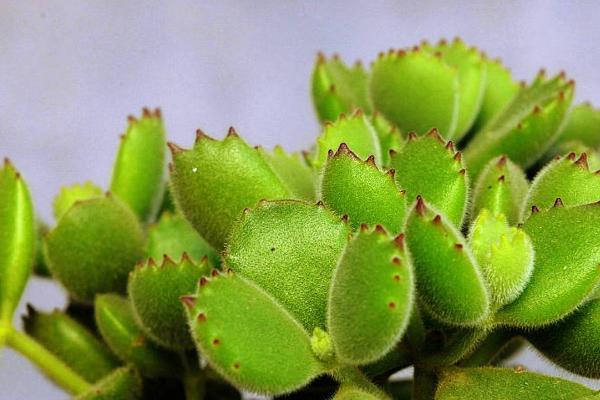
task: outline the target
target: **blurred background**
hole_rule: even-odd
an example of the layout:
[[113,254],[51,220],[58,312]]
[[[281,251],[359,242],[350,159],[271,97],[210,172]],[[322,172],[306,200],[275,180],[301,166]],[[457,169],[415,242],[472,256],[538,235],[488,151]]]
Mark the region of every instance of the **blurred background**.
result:
[[[127,114],[140,114],[142,106],[161,107],[170,139],[184,147],[192,144],[196,127],[221,138],[232,124],[249,143],[271,147],[279,143],[290,151],[309,147],[319,130],[309,96],[309,77],[317,51],[338,52],[348,63],[360,58],[368,64],[380,50],[457,36],[485,50],[489,56],[502,58],[517,79],[530,80],[542,65],[552,74],[564,69],[577,83],[576,101],[588,100],[600,106],[600,52],[596,50],[600,39],[600,2],[590,1],[457,1],[428,1],[410,2],[385,0],[355,1],[173,1],[165,2],[0,0],[0,156],[9,156],[28,181],[40,216],[51,224],[51,200],[62,185],[90,180],[107,187],[120,133],[125,130]],[[0,399],[64,399],[66,395],[43,378],[27,361],[5,349],[0,356]],[[64,305],[61,289],[36,278],[28,286],[20,312],[27,301],[47,310]],[[556,375],[569,376],[539,360],[534,352],[528,349],[513,361]],[[599,381],[582,381],[599,389]]]

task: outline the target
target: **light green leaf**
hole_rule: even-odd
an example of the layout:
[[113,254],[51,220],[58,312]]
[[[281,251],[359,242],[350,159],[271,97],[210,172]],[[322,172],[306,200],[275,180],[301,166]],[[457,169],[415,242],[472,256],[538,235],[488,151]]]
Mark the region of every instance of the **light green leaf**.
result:
[[66,187],[62,187],[56,196],[53,201],[53,211],[55,219],[58,221],[76,202],[90,199],[96,197],[101,197],[104,193],[101,188],[90,181],[87,181],[82,184],[77,184]]
[[142,380],[137,371],[131,366],[119,368],[109,375],[92,386],[85,392],[77,396],[74,400],[122,400],[127,399],[131,400],[141,398],[142,394]]
[[309,167],[303,157],[297,153],[288,153],[280,146],[276,146],[270,153],[259,146],[257,150],[269,165],[281,181],[296,198],[304,200],[311,201],[315,199],[316,185],[315,181],[316,175],[315,171]]

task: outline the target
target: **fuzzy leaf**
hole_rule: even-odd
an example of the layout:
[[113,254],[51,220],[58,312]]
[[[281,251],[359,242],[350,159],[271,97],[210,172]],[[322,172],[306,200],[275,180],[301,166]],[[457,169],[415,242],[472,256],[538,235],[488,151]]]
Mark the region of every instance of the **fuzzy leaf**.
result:
[[241,275],[255,283],[275,298],[297,319],[302,323],[308,332],[312,332],[315,327],[325,328],[327,299],[331,280],[338,259],[347,243],[350,227],[324,207],[297,201],[275,201],[273,202],[261,202],[256,208],[245,215],[233,232],[225,256],[226,264]]
[[198,233],[184,217],[178,214],[173,214],[166,212],[161,215],[159,221],[155,224],[150,226],[147,234],[146,255],[155,260],[161,260],[165,254],[174,259],[179,260],[185,252],[193,262],[199,262],[203,257],[207,257],[213,265],[219,265],[219,258],[217,253]]
[[530,372],[500,368],[485,367],[468,369],[450,368],[442,372],[435,398],[437,400],[465,400],[477,399],[500,400],[514,399],[529,400],[571,400],[593,394],[592,390],[577,383],[554,377],[545,376]]
[[537,349],[556,364],[574,373],[596,379],[600,378],[600,299],[596,299],[587,303],[563,320],[546,328],[528,333],[527,337]]
[[38,219],[36,223],[35,251],[33,267],[33,272],[36,276],[47,278],[51,276],[51,274],[48,268],[45,258],[43,249],[44,249],[43,242],[44,238],[49,231],[49,227],[42,221]]
[[483,277],[475,260],[463,236],[444,216],[425,204],[420,197],[408,217],[406,232],[408,247],[412,255],[419,297],[422,304],[438,318],[445,322],[458,325],[477,325],[485,319],[489,312],[489,297]]
[[178,263],[167,257],[164,258],[161,265],[157,266],[152,259],[146,265],[140,264],[129,276],[128,293],[137,320],[148,336],[155,341],[168,348],[179,350],[193,347],[186,316],[179,298],[183,295],[191,293],[195,290],[198,281],[201,277],[210,274],[210,266],[205,258],[199,263],[192,262],[185,254]]
[[468,197],[468,177],[462,163],[460,152],[455,153],[451,143],[446,144],[436,131],[432,130],[429,134],[421,137],[410,136],[408,141],[401,151],[393,155],[391,163],[396,172],[395,177],[399,187],[405,189],[407,198],[411,201],[420,195],[447,216],[452,223],[459,227],[464,219]]
[[305,160],[297,153],[288,153],[280,146],[276,146],[270,153],[261,147],[258,147],[258,151],[282,182],[294,196],[296,198],[304,200],[311,201],[315,199],[315,173],[307,164]]
[[560,75],[550,80],[540,77],[530,86],[519,91],[509,105],[480,131],[471,140],[465,150],[465,156],[470,173],[477,176],[485,165],[491,158],[504,154],[523,168],[528,168],[546,152],[556,139],[570,105],[574,91],[574,85],[573,81],[568,82]]
[[96,297],[95,306],[95,315],[98,328],[104,340],[116,355],[125,362],[135,365],[145,376],[154,377],[177,376],[181,371],[176,354],[168,352],[151,342],[136,323],[133,311],[129,302],[126,298],[115,294],[104,294]]
[[100,197],[104,194],[101,188],[90,181],[87,181],[82,184],[75,184],[68,187],[62,187],[53,202],[53,210],[54,216],[57,221],[77,202],[90,199],[96,197]]
[[276,174],[256,150],[248,146],[231,128],[229,133],[223,141],[216,141],[199,132],[193,150],[184,151],[171,143],[170,147],[173,154],[174,166],[171,172],[172,186],[172,194],[179,208],[198,232],[217,250],[222,249],[234,223],[240,216],[244,208],[253,206],[261,199],[289,198],[289,192]]
[[398,152],[404,145],[403,137],[399,130],[382,117],[378,112],[374,112],[370,117],[370,121],[377,134],[380,143],[382,160],[381,158],[381,165],[388,167],[390,164],[391,159],[390,152]]
[[487,208],[493,215],[504,214],[510,225],[515,225],[520,222],[520,218],[521,208],[529,188],[529,184],[525,175],[521,168],[515,164],[505,156],[499,156],[489,161],[478,178],[475,187],[473,197],[473,214],[477,216],[483,208]]
[[381,149],[376,131],[362,112],[356,112],[352,116],[348,117],[342,114],[339,119],[332,123],[325,124],[322,133],[317,139],[317,152],[313,161],[313,165],[319,170],[327,160],[329,151],[335,151],[343,142],[359,156],[364,159],[372,155],[374,156],[376,160],[381,160]]
[[[14,311],[18,304],[30,274],[34,260],[35,248],[35,221],[33,207],[28,188],[20,174],[6,158],[3,166],[0,170],[0,336],[4,336],[3,330],[11,325]],[[0,345],[4,338],[0,337]]]
[[131,366],[117,368],[109,375],[92,386],[85,392],[75,397],[74,400],[113,400],[136,399],[141,398],[142,394],[142,381],[137,371]]
[[269,394],[282,394],[303,386],[321,372],[319,363],[312,354],[309,336],[302,326],[267,293],[249,281],[230,272],[225,275],[217,274],[200,282],[196,296],[185,296],[181,299],[187,306],[188,316],[193,335],[199,350],[213,368],[239,388],[255,392]]
[[557,144],[561,144],[569,142],[577,141],[592,148],[598,148],[600,145],[600,109],[596,109],[590,103],[582,103],[572,108],[565,126],[560,134]]
[[500,306],[512,302],[522,293],[530,278],[533,271],[534,261],[534,250],[530,239],[522,230],[514,227],[510,228],[506,218],[503,214],[492,215],[485,207],[479,214],[472,227],[469,239],[469,243],[476,259],[486,278],[490,292],[492,302],[494,306]]
[[549,324],[562,318],[572,312],[585,300],[600,281],[600,241],[600,204],[587,205],[567,208],[559,205],[546,211],[533,214],[523,225],[524,231],[530,236],[535,252],[535,267],[529,283],[519,298],[499,311],[497,318],[498,322],[505,325],[535,327]]
[[379,170],[371,158],[365,162],[360,159],[343,143],[336,153],[331,152],[322,173],[320,192],[323,201],[325,205],[340,215],[348,215],[350,223],[354,229],[364,223],[373,225],[380,224],[384,226],[393,233],[399,233],[403,225],[406,212],[406,204],[405,193],[398,188],[394,180],[394,175],[393,171],[384,172]]
[[338,390],[332,400],[380,400],[382,397],[377,396],[354,385],[350,384],[342,384]]
[[50,269],[53,275],[68,291],[73,298],[85,302],[91,302],[97,293],[118,292],[125,293],[128,274],[142,256],[143,234],[136,217],[130,209],[114,196],[105,196],[79,202],[72,206],[46,238],[45,249]]
[[162,200],[165,163],[166,136],[159,108],[153,112],[144,108],[142,116],[139,120],[130,116],[127,131],[122,137],[117,157],[114,164],[112,179],[109,190],[120,198],[133,209],[143,223],[154,218]]
[[118,366],[119,362],[104,344],[86,328],[62,312],[55,310],[50,313],[38,312],[32,307],[28,305],[28,314],[22,318],[25,332],[64,362],[84,379],[90,382],[94,382],[107,375]]
[[397,242],[379,226],[373,231],[369,231],[365,225],[349,243],[336,268],[329,296],[328,313],[328,329],[334,344],[337,359],[348,365],[357,365],[372,362],[385,355],[403,334],[407,326],[412,308],[414,287],[412,267],[403,245],[403,235],[397,237]]
[[600,174],[596,174],[590,171],[587,162],[587,153],[582,153],[578,158],[575,153],[571,153],[566,157],[562,157],[554,160],[543,168],[537,175],[532,184],[527,197],[523,204],[522,219],[526,219],[531,213],[532,206],[536,206],[538,210],[545,210],[552,207],[558,197],[565,206],[574,206],[588,204],[600,200]]
[[391,122],[404,132],[414,131],[421,135],[436,127],[444,136],[456,131],[458,116],[457,110],[459,87],[458,71],[439,57],[426,51],[415,49],[410,51],[400,50],[396,52],[382,53],[372,66],[370,85],[370,93],[375,109],[382,113]]
[[348,67],[336,56],[330,59],[326,59],[322,53],[317,56],[316,64],[312,74],[312,94],[313,102],[320,122],[335,121],[341,113],[349,113],[355,108],[359,108],[368,113],[372,112],[367,91],[368,75],[359,62],[352,67]]

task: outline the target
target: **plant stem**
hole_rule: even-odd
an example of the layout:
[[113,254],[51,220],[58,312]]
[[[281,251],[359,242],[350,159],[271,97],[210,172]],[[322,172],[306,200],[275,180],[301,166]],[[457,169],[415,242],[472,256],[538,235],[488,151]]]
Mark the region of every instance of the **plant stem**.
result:
[[14,329],[11,329],[6,336],[6,344],[27,358],[36,365],[53,381],[65,390],[74,395],[79,394],[87,390],[91,385],[76,373],[61,360],[29,336]]
[[354,367],[344,366],[333,370],[331,374],[341,385],[346,383],[354,385],[363,390],[368,392],[381,399],[390,399],[390,397],[380,388],[368,379],[358,368]]
[[186,400],[200,400],[204,399],[206,387],[205,386],[205,373],[198,367],[197,362],[190,362],[187,354],[183,353],[181,355],[182,363],[184,367],[184,375],[183,380]]

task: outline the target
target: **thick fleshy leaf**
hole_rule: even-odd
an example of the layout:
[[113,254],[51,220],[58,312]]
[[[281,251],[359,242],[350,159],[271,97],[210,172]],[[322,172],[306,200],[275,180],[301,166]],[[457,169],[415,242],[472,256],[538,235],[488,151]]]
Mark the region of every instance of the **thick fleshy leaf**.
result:
[[95,312],[96,322],[103,339],[117,356],[125,362],[133,364],[146,376],[155,377],[176,376],[182,372],[176,354],[168,352],[151,342],[136,323],[130,303],[126,298],[115,294],[104,294],[96,297],[95,306]]
[[406,190],[407,199],[413,201],[419,194],[444,214],[458,227],[461,225],[466,211],[469,187],[467,174],[463,166],[460,152],[455,152],[451,142],[446,143],[434,129],[429,134],[421,137],[410,136],[405,146],[397,153],[392,155],[391,167],[396,170],[395,177],[396,181],[401,188]]
[[554,377],[545,376],[530,372],[526,372],[519,369],[514,370],[505,368],[482,367],[484,368],[450,368],[442,372],[435,398],[437,400],[466,400],[477,399],[500,400],[514,399],[529,400],[572,400],[595,393],[590,389],[577,383]]
[[37,220],[36,226],[35,249],[35,253],[33,267],[33,272],[36,276],[47,278],[51,276],[51,274],[49,270],[45,259],[43,242],[44,238],[49,231],[49,228],[46,223],[40,220]]
[[356,228],[363,223],[374,225],[381,224],[393,233],[399,233],[403,225],[407,208],[406,204],[405,193],[398,188],[394,179],[394,171],[383,172],[379,170],[372,158],[365,161],[361,160],[343,143],[336,153],[331,152],[322,173],[320,192],[321,197],[325,205],[340,215],[347,215],[352,228]]
[[142,222],[146,222],[155,216],[162,200],[165,163],[166,137],[160,110],[151,111],[145,108],[142,116],[139,120],[134,117],[129,117],[127,132],[122,136],[118,153],[114,165],[110,191],[116,195],[132,208]]
[[598,148],[600,145],[600,109],[596,109],[589,103],[582,103],[572,108],[567,121],[559,136],[557,144],[561,144],[569,142],[577,141],[592,148]]
[[484,208],[480,212],[471,229],[469,243],[476,259],[486,278],[490,292],[492,302],[495,307],[504,305],[514,300],[521,294],[528,282],[533,271],[534,261],[534,250],[530,239],[521,229],[510,227],[505,216],[501,214],[494,215]]
[[530,236],[535,252],[535,266],[530,281],[521,296],[500,310],[497,316],[498,322],[505,325],[535,327],[549,324],[566,316],[575,310],[590,294],[600,281],[600,241],[600,204],[594,204],[569,208],[558,205],[546,211],[534,213],[523,225],[523,229]]
[[558,365],[574,373],[596,379],[600,378],[600,299],[596,299],[587,303],[563,320],[546,328],[528,333],[527,337],[531,343],[547,357]]
[[197,263],[191,261],[185,254],[178,263],[165,256],[160,266],[156,265],[152,258],[145,264],[139,264],[129,277],[128,292],[134,312],[143,329],[150,338],[168,348],[179,350],[193,347],[186,316],[179,299],[183,295],[193,293],[200,277],[210,274],[210,266],[206,258]]
[[398,152],[403,147],[405,142],[401,133],[397,128],[389,123],[380,113],[375,112],[370,116],[370,121],[379,138],[382,159],[381,160],[381,166],[389,167],[391,159],[390,152]]
[[361,64],[357,62],[353,67],[347,67],[336,54],[331,59],[327,59],[323,54],[318,54],[312,77],[312,98],[318,117],[321,122],[331,122],[336,120],[341,113],[349,113],[355,108],[359,108],[370,114],[371,107],[368,95],[368,76]]
[[91,387],[85,392],[75,397],[74,400],[122,400],[127,399],[131,400],[141,398],[142,394],[142,381],[137,371],[131,366],[119,368],[101,380]]
[[210,279],[203,278],[200,282],[196,296],[185,296],[181,299],[187,307],[189,321],[196,344],[203,357],[223,376],[239,388],[259,393],[272,394],[286,393],[303,386],[321,372],[321,367],[312,353],[309,336],[303,328],[274,298],[254,284],[232,272],[222,275],[216,272]]
[[24,331],[61,360],[88,382],[95,382],[108,374],[115,368],[119,366],[119,361],[112,353],[93,333],[64,313],[57,310],[50,313],[38,312],[32,307],[28,305],[28,314],[23,319]]
[[104,193],[102,189],[90,181],[87,181],[82,184],[76,184],[66,187],[62,187],[56,196],[53,201],[53,210],[54,216],[57,221],[77,202],[87,200],[96,197],[101,197]]
[[179,214],[172,214],[169,212],[164,212],[161,216],[157,223],[150,226],[147,233],[146,252],[147,257],[157,260],[161,260],[165,254],[173,259],[179,260],[185,252],[193,262],[199,262],[203,257],[207,257],[213,265],[218,265],[219,259],[217,252],[198,233],[184,217]]
[[534,164],[552,145],[556,139],[572,100],[574,91],[574,81],[567,81],[562,74],[547,81],[544,76],[539,76],[535,82],[528,87],[520,90],[508,106],[476,134],[465,149],[465,156],[469,172],[477,177],[484,166],[490,159],[503,154],[523,168],[527,168]]
[[477,325],[485,319],[489,312],[489,295],[481,272],[463,236],[447,218],[427,205],[419,197],[414,208],[409,215],[406,228],[407,243],[412,256],[417,285],[417,290],[421,303],[435,316],[445,322],[458,325]]
[[567,207],[588,204],[600,200],[600,175],[590,171],[587,161],[587,153],[582,153],[579,157],[575,153],[571,153],[565,157],[560,157],[554,160],[543,168],[534,179],[526,199],[523,204],[522,219],[526,219],[531,213],[532,206],[536,206],[538,210],[546,210],[553,206],[557,198]]
[[347,243],[350,227],[343,221],[321,205],[314,205],[303,202],[286,200],[286,201],[261,202],[254,210],[248,212],[233,231],[224,257],[227,265],[241,275],[255,283],[275,298],[311,333],[315,327],[325,328],[326,323],[326,311],[328,292],[336,264]]
[[317,139],[317,150],[313,164],[319,170],[327,160],[329,151],[336,151],[343,142],[355,153],[360,157],[364,159],[372,155],[377,160],[381,160],[381,148],[377,133],[365,115],[361,112],[357,110],[352,116],[348,117],[342,114],[339,119],[332,123],[325,124],[322,133]]
[[500,156],[489,161],[478,178],[475,187],[473,195],[473,214],[478,215],[480,211],[484,208],[488,209],[491,213],[496,215],[501,214],[505,215],[510,225],[515,225],[520,222],[520,217],[522,205],[529,189],[529,184],[525,175],[521,168],[515,164],[505,156]]
[[91,302],[97,293],[118,292],[125,293],[128,275],[143,254],[143,233],[133,212],[116,197],[109,195],[78,202],[72,206],[46,238],[45,249],[52,275],[66,288],[71,296],[80,301]]
[[332,399],[333,400],[380,400],[383,398],[361,388],[351,384],[342,384]]
[[217,251],[222,249],[234,223],[240,216],[244,208],[254,206],[260,199],[277,199],[290,197],[290,193],[269,165],[256,150],[248,146],[232,129],[223,141],[213,140],[199,131],[196,142],[192,150],[185,151],[170,143],[174,166],[171,171],[172,193],[179,208],[194,227]]
[[282,182],[294,196],[296,198],[304,200],[311,201],[315,199],[316,186],[315,179],[316,172],[309,167],[303,157],[297,153],[288,153],[280,146],[275,146],[271,153],[260,147],[256,148]]
[[19,302],[32,268],[35,252],[35,221],[33,207],[28,188],[20,174],[6,158],[3,166],[0,170],[0,337],[4,334],[3,330],[8,328],[12,323],[13,313]]
[[405,250],[402,235],[394,239],[379,226],[372,232],[365,225],[349,243],[336,268],[329,296],[328,313],[328,329],[334,345],[337,359],[346,364],[357,365],[372,362],[384,356],[403,334],[407,326],[413,305],[414,286],[411,262]]
[[419,134],[423,134],[436,127],[444,136],[455,131],[458,119],[459,83],[457,70],[446,63],[442,58],[423,50],[416,48],[409,51],[401,50],[394,52],[382,53],[372,66],[370,85],[370,93],[374,108],[380,112],[390,121],[404,132],[414,131]]

